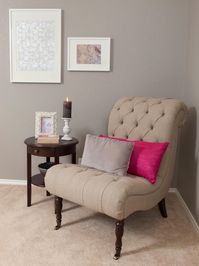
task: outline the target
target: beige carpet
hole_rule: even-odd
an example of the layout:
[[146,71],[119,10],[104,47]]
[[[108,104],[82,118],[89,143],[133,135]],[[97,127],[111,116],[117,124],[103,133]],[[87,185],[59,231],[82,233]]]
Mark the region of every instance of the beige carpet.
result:
[[170,266],[186,266],[199,265],[199,238],[197,234],[194,230],[175,194],[171,193],[167,198],[168,213],[169,217],[166,220],[161,217],[157,208],[151,210],[146,212],[140,212],[133,215],[127,219],[123,239],[123,248],[122,257],[117,262],[112,259],[114,251],[114,220],[105,216],[68,202],[64,202],[63,222],[63,226],[59,231],[54,231],[55,219],[53,207],[53,196],[46,197],[44,190],[36,187],[33,188],[33,207],[26,208],[26,186],[8,186],[0,185],[0,265],[3,266],[66,266],[110,266],[114,265],[151,266],[161,266],[165,265]]

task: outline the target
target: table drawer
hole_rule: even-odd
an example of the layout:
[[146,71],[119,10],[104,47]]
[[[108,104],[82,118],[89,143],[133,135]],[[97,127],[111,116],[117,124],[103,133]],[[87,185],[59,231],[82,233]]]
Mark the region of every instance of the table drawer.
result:
[[35,156],[39,156],[50,157],[54,157],[55,155],[55,149],[45,148],[41,147],[43,148],[38,148],[28,147],[28,153],[29,153]]

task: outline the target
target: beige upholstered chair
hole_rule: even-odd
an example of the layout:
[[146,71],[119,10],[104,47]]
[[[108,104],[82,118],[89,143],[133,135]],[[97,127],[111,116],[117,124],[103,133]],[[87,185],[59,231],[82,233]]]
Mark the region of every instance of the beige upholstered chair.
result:
[[165,203],[165,199],[172,180],[177,144],[178,132],[184,121],[186,112],[186,106],[178,100],[172,99],[137,97],[127,97],[121,99],[114,105],[109,117],[108,134],[109,136],[154,142],[163,142],[168,141],[170,144],[161,163],[156,183],[152,184],[142,177],[136,176],[118,176],[107,173],[79,165],[65,164],[56,165],[47,172],[45,182],[47,190],[51,193],[55,195],[55,209],[57,221],[57,225],[54,229],[59,229],[61,225],[61,220],[62,198],[87,207],[95,211],[103,213],[116,219],[116,239],[115,248],[116,250],[114,258],[118,259],[120,255],[122,243],[121,241],[123,233],[124,221],[131,214],[139,210],[148,210],[158,204],[162,217],[167,217]]

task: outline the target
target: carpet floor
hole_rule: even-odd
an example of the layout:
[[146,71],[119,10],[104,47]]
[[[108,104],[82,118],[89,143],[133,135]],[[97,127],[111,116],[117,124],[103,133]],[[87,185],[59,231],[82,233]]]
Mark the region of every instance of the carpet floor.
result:
[[174,193],[169,193],[166,200],[168,212],[168,219],[163,219],[160,215],[158,208],[156,207],[149,211],[135,213],[126,220],[123,241],[122,257],[117,261],[112,260],[115,238],[114,231],[114,220],[104,215],[92,211],[85,208],[66,201],[64,201],[63,212],[63,225],[61,229],[57,231],[54,230],[55,220],[53,205],[53,196],[46,197],[43,189],[33,187],[33,205],[27,209],[26,204],[26,186],[12,186],[0,185],[0,266],[111,266],[115,265],[144,266],[190,266],[199,265],[199,237],[189,220],[180,202]]

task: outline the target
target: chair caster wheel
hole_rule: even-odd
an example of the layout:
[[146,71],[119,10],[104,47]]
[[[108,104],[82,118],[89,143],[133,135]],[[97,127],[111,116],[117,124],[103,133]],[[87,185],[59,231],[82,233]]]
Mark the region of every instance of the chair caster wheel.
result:
[[120,258],[120,254],[115,254],[113,258],[114,260],[118,260]]
[[54,229],[55,230],[61,229],[60,228],[61,226],[60,225],[56,225]]

